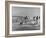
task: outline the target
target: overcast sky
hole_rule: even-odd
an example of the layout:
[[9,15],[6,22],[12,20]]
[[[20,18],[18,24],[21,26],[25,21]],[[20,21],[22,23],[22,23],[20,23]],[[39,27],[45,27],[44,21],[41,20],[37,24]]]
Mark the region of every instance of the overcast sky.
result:
[[12,16],[32,16],[30,17],[36,16],[40,16],[40,8],[37,8],[33,7],[35,8],[31,7],[12,7]]

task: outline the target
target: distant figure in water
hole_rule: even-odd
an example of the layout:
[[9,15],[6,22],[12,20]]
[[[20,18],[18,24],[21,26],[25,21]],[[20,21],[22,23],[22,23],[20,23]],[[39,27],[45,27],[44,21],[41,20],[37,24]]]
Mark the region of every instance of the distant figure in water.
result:
[[25,19],[25,24],[27,21],[28,17],[27,16],[23,19]]
[[27,16],[23,18],[25,19],[25,20],[29,18]]
[[34,16],[33,18],[34,22],[36,20],[36,16]]
[[40,20],[40,15],[39,18]]
[[20,22],[20,24],[23,24],[23,22]]
[[38,16],[37,15],[36,20],[38,20]]

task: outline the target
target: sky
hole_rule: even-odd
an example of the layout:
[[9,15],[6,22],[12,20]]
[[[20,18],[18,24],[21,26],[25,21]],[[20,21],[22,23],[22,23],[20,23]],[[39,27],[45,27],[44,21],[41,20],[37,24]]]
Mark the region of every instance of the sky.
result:
[[36,16],[40,16],[40,8],[30,7],[12,7],[12,16],[29,16],[33,17]]

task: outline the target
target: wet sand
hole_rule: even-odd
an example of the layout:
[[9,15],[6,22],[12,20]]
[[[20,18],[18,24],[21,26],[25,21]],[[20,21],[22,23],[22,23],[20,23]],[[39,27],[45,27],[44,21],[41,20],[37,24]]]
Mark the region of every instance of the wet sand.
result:
[[12,26],[12,30],[15,31],[19,31],[30,30],[40,30],[40,25],[39,24],[35,25],[23,25],[25,24],[22,25],[13,23]]

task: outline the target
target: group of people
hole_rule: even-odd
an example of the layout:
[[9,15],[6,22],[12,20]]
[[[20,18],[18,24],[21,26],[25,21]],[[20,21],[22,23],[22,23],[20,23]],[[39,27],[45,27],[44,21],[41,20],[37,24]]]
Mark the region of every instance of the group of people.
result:
[[[28,21],[26,21],[28,18],[26,15],[23,19],[25,20],[24,22],[26,23]],[[23,24],[23,21],[21,21],[20,24]]]
[[33,18],[34,22],[35,20],[39,20],[40,18],[40,16],[34,16]]
[[[40,16],[34,16],[32,20],[37,21],[40,19]],[[25,23],[30,19],[31,20],[29,16],[26,16],[24,17]],[[22,24],[23,24],[23,20],[22,22],[19,23]]]
[[[20,23],[21,24],[31,21],[29,20],[31,20],[29,16],[24,16],[26,17],[20,17],[20,21],[19,19]],[[40,16],[34,16],[32,19],[32,20],[37,21],[40,19]]]

